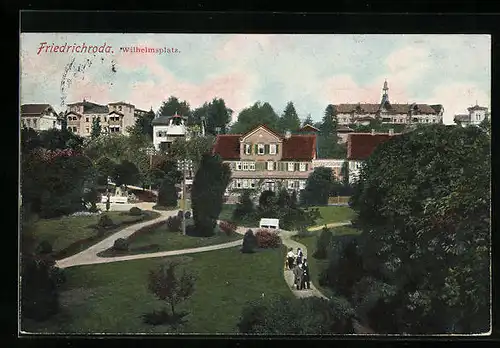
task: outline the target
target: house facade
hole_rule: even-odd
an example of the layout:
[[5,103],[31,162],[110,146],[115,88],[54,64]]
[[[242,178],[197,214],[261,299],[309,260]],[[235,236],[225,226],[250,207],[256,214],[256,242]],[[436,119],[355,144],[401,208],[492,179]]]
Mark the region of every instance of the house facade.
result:
[[61,119],[59,118],[57,113],[51,105],[47,104],[22,104],[20,111],[20,118],[21,126],[31,128],[38,131],[48,130],[53,128],[57,129],[61,129]]
[[132,127],[135,123],[135,118],[146,113],[147,111],[135,108],[135,105],[124,102],[110,103],[106,105],[101,105],[84,100],[82,102],[78,102],[66,105],[68,108],[65,115],[67,122],[67,129],[81,136],[86,137],[91,135],[93,119],[99,119],[101,127],[102,134],[118,133],[128,135],[127,127]]
[[312,165],[313,171],[315,168],[322,167],[331,168],[332,172],[332,175],[336,180],[341,181],[343,177],[342,174],[342,168],[344,164],[347,161],[344,159],[315,159],[312,161]]
[[444,110],[443,106],[439,104],[432,105],[415,103],[409,104],[393,104],[389,102],[388,86],[387,81],[384,82],[382,99],[380,103],[370,104],[363,103],[351,104],[342,104],[334,105],[336,112],[339,125],[347,126],[351,124],[363,125],[367,125],[374,120],[380,120],[384,124],[410,124],[433,123],[442,123]]
[[175,140],[179,138],[185,138],[188,134],[186,124],[186,118],[176,114],[172,116],[162,116],[154,118],[152,122],[153,130],[153,142],[156,150],[168,153],[170,147]]
[[352,133],[348,135],[347,150],[348,169],[349,181],[351,184],[356,182],[359,178],[362,166],[364,162],[373,152],[377,146],[391,139],[391,138],[401,134],[392,132],[386,133],[377,133],[373,132],[371,133]]
[[300,195],[301,190],[305,188],[306,181],[313,169],[313,162],[316,158],[316,134],[292,134],[288,132],[281,134],[274,132],[263,124],[244,134],[234,134],[218,135],[212,152],[219,155],[225,163],[229,164],[232,174],[231,182],[227,189],[228,195],[245,189],[249,189],[259,192],[266,190],[277,191],[281,186]]
[[459,114],[454,116],[454,122],[464,127],[471,125],[479,125],[483,121],[490,118],[489,112],[487,107],[483,107],[476,104],[476,105],[468,108],[468,114]]

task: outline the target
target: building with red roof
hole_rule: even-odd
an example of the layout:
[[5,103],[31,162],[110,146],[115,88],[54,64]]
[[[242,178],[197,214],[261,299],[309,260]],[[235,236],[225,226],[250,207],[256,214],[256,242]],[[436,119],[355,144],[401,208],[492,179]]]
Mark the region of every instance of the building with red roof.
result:
[[387,133],[352,133],[348,134],[347,147],[347,159],[349,163],[349,181],[352,183],[358,179],[361,167],[364,161],[372,154],[376,147],[383,143],[400,134],[391,132]]
[[316,148],[317,134],[292,134],[288,132],[281,134],[274,131],[265,125],[260,125],[244,134],[232,134],[218,135],[213,148],[213,153],[218,155],[230,166],[232,173],[232,180],[228,188],[228,192],[237,192],[243,189],[252,189],[258,192],[268,189],[274,191],[281,187],[285,187],[290,190],[298,193],[305,188],[306,180],[313,169],[312,162],[317,156]]

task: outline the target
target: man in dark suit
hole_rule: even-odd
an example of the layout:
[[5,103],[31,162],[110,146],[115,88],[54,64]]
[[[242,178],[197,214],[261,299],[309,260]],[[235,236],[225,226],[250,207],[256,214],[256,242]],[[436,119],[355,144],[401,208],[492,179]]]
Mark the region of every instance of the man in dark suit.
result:
[[303,270],[302,279],[302,284],[301,288],[304,289],[310,289],[310,277],[308,265],[307,260],[305,257],[302,264],[302,272]]

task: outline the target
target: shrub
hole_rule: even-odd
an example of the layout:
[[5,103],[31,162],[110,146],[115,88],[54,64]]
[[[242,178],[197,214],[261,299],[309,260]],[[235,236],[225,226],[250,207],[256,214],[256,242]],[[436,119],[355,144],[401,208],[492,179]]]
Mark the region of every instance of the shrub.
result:
[[241,251],[243,253],[253,253],[255,248],[257,247],[257,241],[256,237],[251,229],[250,229],[246,231],[246,232],[243,239]]
[[119,251],[128,251],[129,249],[129,241],[123,238],[119,238],[115,240],[113,247],[114,250]]
[[200,236],[196,229],[195,225],[187,225],[186,228],[186,235],[196,237]]
[[180,232],[182,227],[182,218],[178,216],[172,216],[167,219],[167,228],[169,232]]
[[136,207],[132,207],[131,209],[130,207],[129,214],[133,216],[138,216],[142,215],[142,210],[140,208]]
[[299,238],[303,238],[311,236],[313,234],[305,227],[303,226],[299,228],[297,235]]
[[228,236],[229,236],[233,235],[236,231],[237,227],[237,225],[231,222],[225,221],[221,221],[219,224],[219,228]]
[[37,254],[51,254],[53,250],[52,246],[48,241],[44,240],[38,245],[37,250]]
[[185,214],[184,213],[186,219],[190,219],[191,217],[191,212],[190,211],[186,211]]
[[317,238],[316,249],[313,255],[316,259],[325,259],[327,256],[328,252],[328,248],[330,245],[332,241],[333,235],[331,230],[325,226],[322,230],[320,234]]
[[275,233],[271,231],[264,229],[259,229],[256,234],[255,236],[257,241],[257,246],[260,248],[276,248],[280,246],[281,244],[281,238]]
[[183,210],[179,210],[177,214],[177,217],[182,219],[183,217]]
[[104,229],[112,227],[114,224],[112,220],[108,215],[104,214],[99,218],[98,225],[97,223],[98,228],[102,228]]

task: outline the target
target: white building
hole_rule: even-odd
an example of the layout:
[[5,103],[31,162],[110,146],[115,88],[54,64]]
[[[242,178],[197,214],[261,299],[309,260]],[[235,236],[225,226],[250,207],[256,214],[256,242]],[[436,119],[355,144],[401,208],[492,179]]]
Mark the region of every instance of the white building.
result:
[[176,140],[175,139],[186,137],[188,133],[186,125],[186,118],[181,116],[176,113],[175,115],[169,117],[165,116],[156,117],[152,122],[153,128],[153,143],[157,151],[163,151],[168,152],[172,143]]
[[61,129],[61,121],[52,106],[48,104],[22,104],[21,107],[21,127],[28,127],[38,131],[48,130],[53,128],[57,129]]
[[479,125],[483,121],[490,118],[490,114],[488,112],[488,108],[479,106],[476,102],[476,105],[468,108],[468,114],[459,114],[454,116],[454,122],[464,127],[470,125]]

